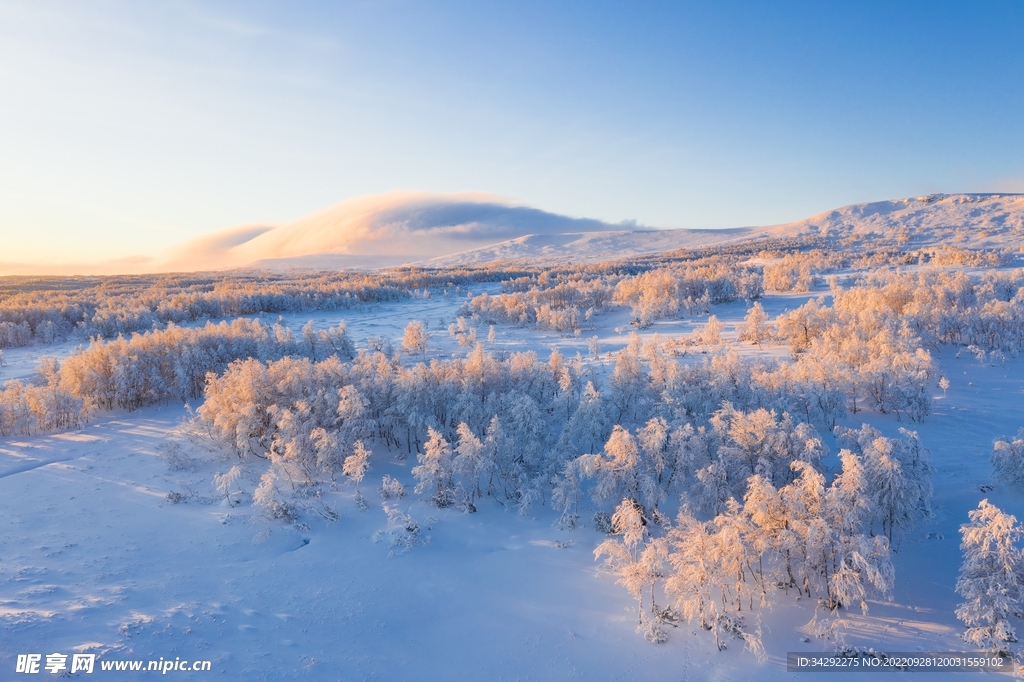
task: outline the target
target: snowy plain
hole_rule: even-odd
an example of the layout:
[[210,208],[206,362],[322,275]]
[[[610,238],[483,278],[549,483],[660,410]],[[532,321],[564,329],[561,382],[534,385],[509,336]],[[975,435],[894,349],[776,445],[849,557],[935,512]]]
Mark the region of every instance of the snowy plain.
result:
[[[833,651],[836,641],[814,637],[808,623],[825,616],[813,601],[777,593],[759,615],[768,659],[760,662],[738,642],[718,652],[709,633],[685,624],[670,630],[667,643],[651,645],[635,632],[635,602],[595,563],[593,551],[606,537],[588,524],[571,532],[557,529],[558,512],[538,504],[525,517],[489,498],[473,514],[434,507],[410,494],[399,505],[419,521],[430,541],[398,554],[378,538],[390,529],[375,489],[388,474],[412,490],[415,459],[376,445],[362,490],[371,506],[360,512],[352,484],[341,479],[324,501],[342,515],[335,523],[311,515],[301,527],[263,520],[246,504],[234,506],[213,491],[210,479],[232,463],[186,443],[196,468],[172,472],[160,450],[170,440],[180,440],[179,423],[189,415],[185,405],[166,404],[141,410],[102,412],[78,431],[0,438],[0,645],[0,670],[11,679],[17,653],[86,652],[108,658],[212,660],[212,672],[172,674],[235,680],[315,679],[320,680],[789,680],[786,651]],[[846,612],[840,635],[848,645],[894,651],[969,651],[954,612],[961,599],[954,591],[961,559],[958,528],[983,497],[1024,519],[1024,491],[994,483],[989,459],[994,438],[1013,435],[1024,423],[1024,359],[982,360],[948,345],[932,349],[937,375],[949,378],[948,390],[931,385],[932,413],[917,425],[869,410],[843,418],[842,426],[868,424],[893,437],[901,426],[917,431],[935,466],[933,516],[910,531],[892,556],[897,575],[892,601],[871,601],[868,613]],[[284,323],[297,331],[307,320],[324,329],[344,319],[358,348],[374,335],[389,338],[397,349],[409,319],[425,320],[431,340],[426,359],[468,355],[447,331],[470,292],[462,290],[331,313],[285,314]],[[501,324],[484,348],[495,355],[533,349],[543,362],[555,348],[568,359],[579,353],[595,375],[607,378],[631,331],[628,308],[614,307],[579,336]],[[31,378],[40,357],[72,354],[76,343],[5,350],[0,380]],[[725,325],[725,349],[786,359],[788,347],[737,343],[735,328],[747,312],[746,302],[715,305],[713,312]],[[708,320],[706,316],[661,320],[639,333],[642,338],[685,336]],[[830,291],[821,286],[805,294],[768,294],[760,301],[771,317]],[[838,470],[836,439],[823,430],[829,470]],[[188,503],[171,504],[169,492],[193,491]],[[497,283],[470,286],[471,294],[498,292]],[[240,486],[250,494],[259,481],[244,477]],[[708,355],[698,349],[686,361],[699,362]],[[592,336],[597,336],[601,354],[591,355]],[[951,674],[925,674],[928,679],[963,677]],[[922,673],[886,673],[898,680]]]
[[[814,617],[814,604],[781,599],[771,608],[764,641],[771,658],[762,664],[740,646],[718,653],[706,633],[682,626],[665,645],[650,645],[633,631],[632,599],[608,577],[599,574],[591,552],[604,536],[587,527],[569,533],[554,528],[555,513],[543,506],[525,518],[492,503],[473,515],[407,502],[415,518],[430,520],[430,543],[395,557],[372,537],[388,523],[379,506],[360,513],[348,484],[334,494],[342,521],[314,523],[308,531],[251,523],[247,513],[226,503],[170,505],[166,493],[189,485],[211,500],[210,473],[225,464],[214,459],[192,472],[170,472],[158,450],[186,414],[182,406],[164,406],[101,416],[79,432],[5,439],[0,445],[0,502],[4,519],[2,579],[5,669],[11,670],[17,652],[85,651],[120,657],[209,659],[225,679],[578,679],[597,680],[786,678],[785,651],[831,650],[832,642],[805,641],[800,628]],[[1023,517],[1021,491],[980,488],[992,484],[989,463],[992,439],[1018,429],[1024,403],[1024,368],[1015,360],[992,367],[952,353],[938,357],[941,371],[952,383],[945,396],[936,388],[933,414],[916,428],[936,465],[934,518],[905,539],[895,557],[897,584],[893,603],[871,603],[869,614],[846,616],[850,644],[911,651],[961,650],[953,589],[960,560],[957,529],[982,496]],[[436,296],[428,301],[407,301],[343,315],[358,342],[370,335],[389,335],[397,342],[409,317],[453,320],[461,299]],[[587,353],[586,340],[504,327],[492,350],[560,347],[562,354]],[[380,450],[374,454],[368,482],[390,473],[411,488],[410,464]],[[624,312],[600,317],[601,352],[624,347]],[[847,423],[869,422],[890,436],[904,423],[883,415],[861,413]],[[656,325],[645,333],[684,334],[701,320],[680,320]],[[435,354],[460,352],[444,331],[434,331]],[[715,310],[728,325],[743,317],[742,304]],[[798,306],[804,298],[767,297],[765,304]],[[7,353],[14,370],[33,349]],[[341,316],[323,315],[311,318],[326,327]]]

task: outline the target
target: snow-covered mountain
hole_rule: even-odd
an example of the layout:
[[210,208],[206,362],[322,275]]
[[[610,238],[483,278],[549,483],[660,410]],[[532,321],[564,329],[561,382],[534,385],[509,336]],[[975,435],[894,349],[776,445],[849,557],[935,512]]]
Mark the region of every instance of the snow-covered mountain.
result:
[[766,232],[776,236],[817,235],[848,244],[857,242],[872,243],[882,242],[910,246],[953,245],[989,248],[1024,244],[1024,194],[937,194],[927,196],[851,205],[822,213],[794,223],[767,228]]
[[395,192],[348,200],[297,221],[281,225],[261,224],[230,227],[179,244],[156,257],[142,256],[100,263],[33,265],[0,262],[0,274],[108,274],[216,270],[251,268],[279,270],[294,268],[323,270],[353,268],[368,269],[413,264],[430,267],[447,267],[505,260],[592,261],[660,253],[673,250],[776,237],[819,236],[845,248],[888,246],[911,248],[932,245],[1024,249],[1024,194],[971,194],[935,195],[850,205],[788,224],[724,229],[655,229],[565,216],[509,202],[490,195]]
[[886,245],[911,248],[926,246],[952,245],[976,248],[1024,247],[1024,194],[959,194],[954,195],[935,195],[851,205],[825,212],[796,222],[774,226],[708,230],[645,230],[569,233],[554,235],[529,235],[471,250],[429,259],[419,264],[437,267],[481,263],[497,260],[539,259],[562,260],[596,260],[659,253],[675,249],[731,243],[754,239],[817,236],[848,247]]
[[479,194],[438,194],[394,192],[349,200],[289,224],[274,226],[249,226],[224,230],[192,240],[172,249],[159,260],[156,267],[161,270],[217,269],[246,266],[273,268],[303,267],[316,268],[364,267],[369,268],[397,265],[470,250],[525,236],[554,236],[569,232],[595,234],[622,228],[595,220],[571,218],[528,207],[514,205],[491,196]]
[[436,267],[484,263],[499,260],[538,259],[564,261],[595,260],[651,254],[677,249],[775,237],[819,236],[844,245],[899,246],[957,245],[978,247],[1018,247],[1024,245],[1024,194],[972,194],[936,195],[851,205],[783,225],[712,230],[675,229],[671,230],[629,229],[595,220],[577,219],[510,204],[486,195],[435,195],[418,193],[393,193],[350,200],[287,225],[232,228],[182,244],[161,258],[156,267],[161,270],[219,269],[245,266],[278,269],[296,267],[324,269],[384,267],[408,263]]

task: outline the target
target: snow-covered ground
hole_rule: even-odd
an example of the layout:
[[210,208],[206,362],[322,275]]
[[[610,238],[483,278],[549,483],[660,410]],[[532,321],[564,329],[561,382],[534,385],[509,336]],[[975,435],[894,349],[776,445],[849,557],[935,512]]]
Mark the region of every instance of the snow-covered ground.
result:
[[[426,679],[569,679],[606,680],[787,678],[786,651],[830,651],[835,643],[807,636],[815,604],[778,594],[761,616],[768,661],[760,663],[739,645],[717,652],[709,633],[685,626],[671,631],[668,644],[652,645],[635,633],[634,603],[612,577],[599,575],[592,551],[605,537],[590,527],[568,532],[555,529],[556,512],[539,505],[525,518],[489,500],[474,515],[434,508],[410,495],[399,504],[421,524],[430,542],[395,555],[385,538],[389,527],[374,490],[385,473],[411,489],[414,458],[402,459],[378,446],[363,488],[371,508],[359,512],[350,482],[341,483],[324,501],[343,514],[338,522],[313,519],[301,528],[254,520],[247,506],[234,507],[211,491],[210,478],[231,463],[195,453],[196,470],[171,471],[160,451],[186,413],[182,406],[168,405],[131,412],[104,413],[78,432],[0,439],[0,622],[3,628],[0,668],[10,674],[20,653],[98,653],[105,660],[212,660],[212,674],[225,679],[419,680]],[[947,394],[935,388],[933,414],[916,428],[936,467],[934,518],[914,529],[893,556],[898,578],[892,603],[871,602],[868,615],[846,615],[843,635],[849,644],[904,651],[954,651],[968,649],[959,638],[954,587],[960,562],[958,527],[982,497],[1023,518],[1022,492],[992,485],[989,461],[993,437],[1013,434],[1024,421],[1024,361],[1012,360],[992,366],[946,348],[937,353],[939,372],[951,380]],[[428,320],[433,357],[467,353],[446,332],[466,294],[462,292],[312,317],[317,326],[330,326],[343,316],[359,346],[370,336],[386,336],[398,344],[408,319]],[[556,346],[567,356],[588,355],[588,336],[599,336],[602,355],[628,343],[628,313],[621,310],[595,318],[598,329],[576,337],[500,325],[490,351],[535,349],[542,359]],[[2,377],[24,376],[39,355],[68,353],[74,345],[8,351]],[[848,426],[869,422],[888,436],[907,425],[885,415],[862,413],[846,419]],[[678,320],[656,323],[644,335],[688,333],[703,320]],[[772,315],[804,302],[807,295],[768,296],[763,303]],[[714,310],[729,330],[746,312],[738,302]],[[187,504],[172,504],[167,496],[172,491],[196,494]],[[286,320],[297,329],[309,316],[295,315]],[[606,361],[595,363],[595,372],[611,371]],[[246,479],[241,486],[251,493],[256,481]],[[782,356],[788,351],[768,348],[761,352]]]

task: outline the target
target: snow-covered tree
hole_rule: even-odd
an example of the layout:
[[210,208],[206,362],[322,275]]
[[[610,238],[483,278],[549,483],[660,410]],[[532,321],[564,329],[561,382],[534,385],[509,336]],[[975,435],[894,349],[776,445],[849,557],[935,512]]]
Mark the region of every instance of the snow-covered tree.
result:
[[677,471],[676,455],[677,449],[671,447],[669,425],[662,417],[656,417],[649,420],[645,426],[637,431],[637,438],[642,453],[639,486],[640,501],[649,510],[655,510],[668,498],[669,490],[673,485]]
[[410,353],[417,353],[425,356],[429,338],[428,334],[422,323],[417,320],[412,320],[405,328],[403,338],[403,348]]
[[[612,517],[612,526],[615,537],[604,541],[593,551],[596,559],[604,558],[604,569],[617,576],[617,583],[625,587],[636,600],[638,617],[637,630],[653,643],[663,642],[667,637],[658,623],[659,608],[654,600],[656,583],[662,576],[661,566],[666,557],[663,541],[650,539],[646,527],[646,520],[640,507],[634,500],[624,499],[617,507]],[[649,587],[650,615],[644,607],[644,589]]]
[[916,432],[900,428],[901,438],[888,438],[866,423],[859,430],[838,429],[839,440],[860,454],[860,460],[866,482],[866,489],[872,500],[872,522],[877,523],[890,542],[897,544],[902,536],[921,520],[931,515],[932,475],[934,470],[928,460],[927,452],[921,445]]
[[640,453],[635,438],[628,430],[616,425],[605,446],[602,454],[592,455],[583,455],[577,459],[583,477],[597,479],[591,493],[596,503],[604,503],[610,500],[625,498],[639,502],[639,473]]
[[1016,436],[1011,438],[1003,437],[995,439],[991,461],[996,479],[1001,482],[1008,485],[1019,485],[1024,483],[1024,427],[1018,431]]
[[1008,654],[1008,644],[1016,641],[1016,633],[1010,617],[1021,617],[1024,594],[1024,557],[1016,544],[1024,531],[1017,523],[1014,516],[1004,513],[986,500],[981,501],[977,509],[969,512],[970,522],[961,526],[961,549],[965,556],[955,590],[967,601],[957,607],[956,616],[968,626],[962,637],[968,644]]
[[671,550],[669,557],[673,570],[666,582],[666,592],[675,599],[675,606],[683,618],[690,622],[696,621],[703,627],[707,627],[716,614],[711,543],[711,539],[704,524],[683,508],[679,513],[674,526],[667,535]]
[[299,518],[296,506],[285,499],[277,485],[278,475],[273,467],[263,474],[259,485],[253,494],[253,506],[267,518],[277,520],[283,520],[288,523],[293,523]]
[[389,475],[385,475],[382,480],[381,486],[377,489],[383,500],[394,499],[399,499],[405,496],[405,490],[400,481]]
[[429,500],[439,507],[447,507],[456,502],[457,493],[454,480],[453,451],[448,441],[436,430],[429,428],[427,441],[422,452],[417,458],[419,465],[412,469],[412,474],[419,482],[415,488],[417,494],[429,493]]
[[851,495],[857,486],[856,462],[848,457],[844,461],[846,478],[838,478],[827,489],[824,485],[824,477],[806,462],[794,462],[792,466],[799,474],[798,478],[778,492],[785,507],[786,531],[781,536],[783,543],[780,548],[787,558],[787,571],[791,571],[801,589],[809,596],[816,594],[831,611],[856,605],[866,612],[866,599],[870,594],[889,595],[895,575],[890,561],[888,540],[881,536],[870,537],[850,530],[856,524],[843,507],[843,501]]
[[357,499],[361,498],[358,487],[365,475],[369,467],[370,450],[366,448],[361,440],[357,440],[354,445],[353,450],[353,454],[346,457],[343,464],[342,473],[347,477],[354,482]]
[[570,460],[564,463],[561,474],[554,477],[552,492],[552,507],[562,513],[557,526],[564,530],[572,530],[577,527],[579,520],[579,504],[582,497],[579,464],[577,460]]
[[571,457],[581,453],[593,454],[599,451],[610,435],[612,426],[602,395],[595,387],[593,383],[588,381],[585,386],[579,404],[559,438],[558,449]]
[[737,329],[739,340],[748,342],[760,346],[762,342],[768,340],[770,336],[769,318],[762,306],[759,302],[755,302],[753,306],[748,310],[743,322]]
[[707,321],[703,327],[695,331],[694,336],[701,343],[707,345],[715,345],[721,343],[722,339],[721,334],[725,326],[715,315],[710,315]]
[[477,437],[466,423],[462,421],[457,428],[458,441],[455,447],[454,468],[461,482],[463,489],[461,497],[466,499],[471,510],[476,509],[472,505],[472,500],[483,496],[481,484],[482,479],[489,479],[496,467],[492,457],[494,449],[486,447],[484,443]]
[[215,488],[219,494],[223,495],[226,501],[233,507],[236,502],[231,499],[231,495],[241,491],[238,484],[242,474],[241,468],[237,465],[230,468],[226,473],[215,475],[213,480]]

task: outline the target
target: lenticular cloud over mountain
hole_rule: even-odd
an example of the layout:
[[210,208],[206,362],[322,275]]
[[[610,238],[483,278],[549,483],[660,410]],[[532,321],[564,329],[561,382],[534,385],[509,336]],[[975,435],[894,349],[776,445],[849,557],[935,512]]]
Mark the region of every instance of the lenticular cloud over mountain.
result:
[[422,193],[395,192],[349,200],[289,224],[277,226],[247,226],[230,228],[186,242],[165,254],[155,266],[160,270],[194,270],[244,266],[377,267],[412,262],[474,249],[527,235],[575,232],[598,232],[623,228],[596,220],[571,218],[528,207],[513,205],[493,196],[481,194],[459,194],[441,195]]
[[547,260],[573,261],[635,256],[754,239],[815,237],[835,243],[926,247],[970,244],[987,248],[1016,248],[1024,245],[1024,194],[968,194],[934,195],[850,205],[784,225],[705,230],[687,229],[656,230],[629,224],[610,224],[598,220],[573,218],[513,204],[492,195],[472,193],[446,194],[394,192],[348,200],[287,225],[254,225],[229,228],[183,243],[147,266],[150,271],[190,271],[253,267],[280,270],[294,267],[314,269],[375,268],[413,263],[431,268],[509,260]]

